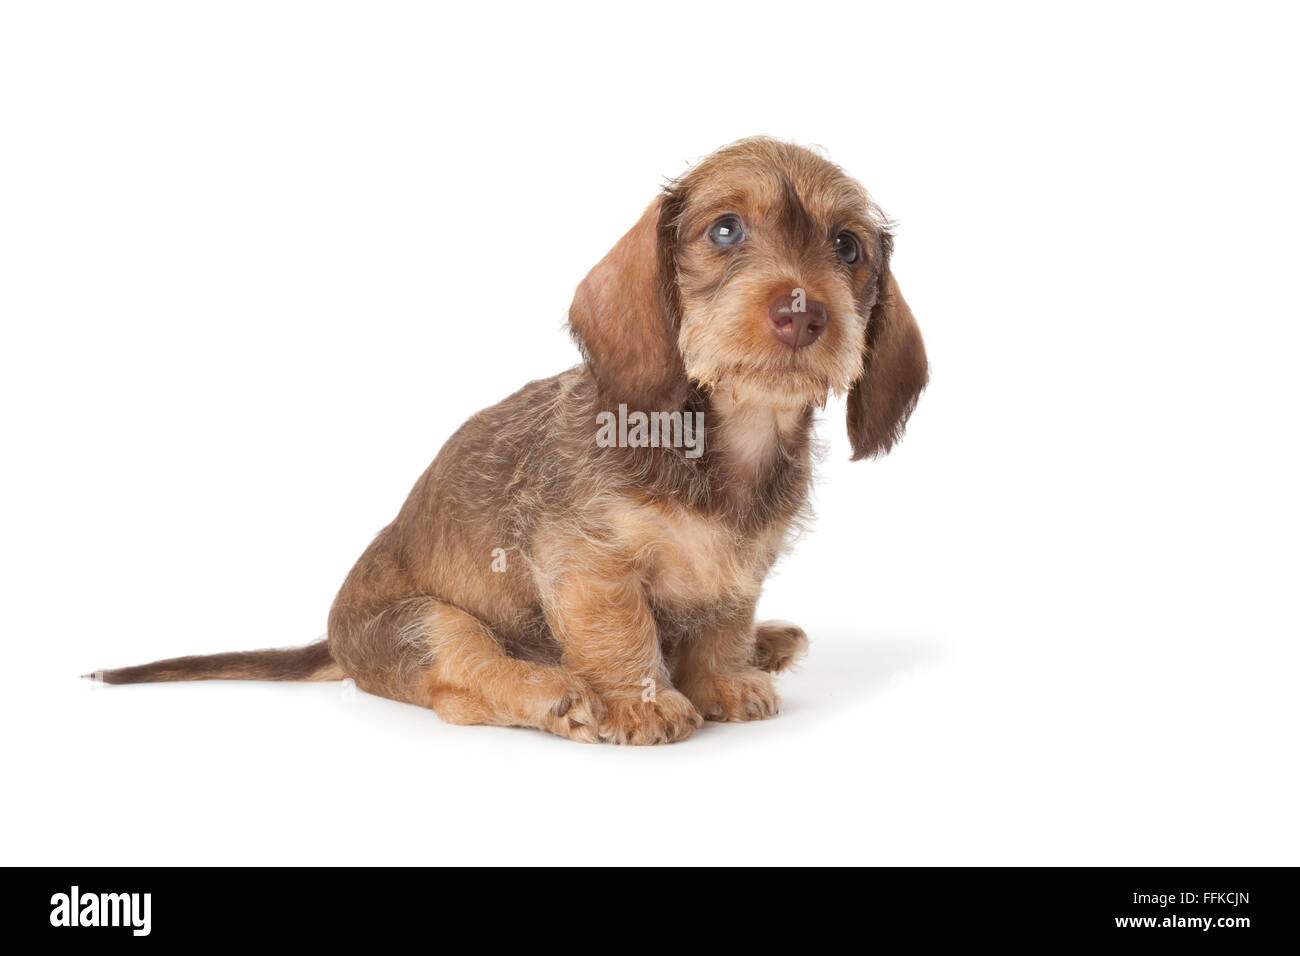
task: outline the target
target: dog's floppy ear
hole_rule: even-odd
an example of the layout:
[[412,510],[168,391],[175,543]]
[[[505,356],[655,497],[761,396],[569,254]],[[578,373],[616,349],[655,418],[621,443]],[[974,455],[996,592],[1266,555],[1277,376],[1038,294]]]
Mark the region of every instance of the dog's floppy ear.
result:
[[927,359],[920,330],[891,272],[886,271],[880,282],[880,292],[868,322],[863,373],[850,392],[847,407],[848,429],[854,461],[887,453],[895,442],[901,438],[906,423],[928,379]]
[[569,327],[604,398],[611,403],[625,402],[633,410],[673,410],[684,405],[688,386],[677,342],[678,319],[674,253],[675,199],[667,193],[649,206],[638,222],[589,273],[578,287],[569,312]]

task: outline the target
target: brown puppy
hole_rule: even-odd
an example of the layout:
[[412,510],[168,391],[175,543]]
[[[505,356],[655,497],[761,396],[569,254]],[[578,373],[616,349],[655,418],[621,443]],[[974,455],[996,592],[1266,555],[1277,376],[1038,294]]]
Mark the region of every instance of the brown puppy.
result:
[[882,454],[898,439],[928,375],[920,332],[888,268],[891,243],[886,221],[859,184],[809,150],[759,137],[722,148],[670,185],[577,289],[569,320],[586,364],[532,384],[470,419],[444,446],[393,522],[379,534],[350,573],[330,613],[327,641],[303,648],[185,658],[101,673],[109,683],[214,678],[329,680],[351,677],[366,691],[432,708],[447,722],[530,726],[582,741],[648,744],[682,740],[705,719],[745,721],[774,715],[779,704],[770,673],[787,667],[808,645],[799,627],[753,620],[762,582],[805,513],[810,475],[809,439],[814,406],[848,390],[848,427],[855,459]]

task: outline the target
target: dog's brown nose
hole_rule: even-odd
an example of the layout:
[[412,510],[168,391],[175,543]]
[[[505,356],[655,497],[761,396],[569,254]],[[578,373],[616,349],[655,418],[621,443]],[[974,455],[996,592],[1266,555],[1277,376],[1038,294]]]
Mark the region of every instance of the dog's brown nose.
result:
[[810,345],[821,335],[827,324],[827,312],[823,303],[805,297],[800,289],[794,293],[778,295],[769,302],[768,313],[773,333],[777,340],[794,350]]

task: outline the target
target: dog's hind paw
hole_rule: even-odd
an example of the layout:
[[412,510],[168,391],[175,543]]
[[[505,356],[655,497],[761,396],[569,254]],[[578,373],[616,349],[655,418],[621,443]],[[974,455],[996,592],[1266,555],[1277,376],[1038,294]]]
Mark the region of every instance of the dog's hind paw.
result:
[[576,741],[594,743],[600,740],[599,729],[608,709],[595,691],[585,684],[574,679],[571,686],[561,692],[558,698],[547,711],[540,726],[547,731]]
[[756,642],[753,663],[759,670],[775,673],[782,672],[791,666],[807,652],[810,643],[804,631],[796,625],[780,621],[770,621],[759,624],[756,629]]

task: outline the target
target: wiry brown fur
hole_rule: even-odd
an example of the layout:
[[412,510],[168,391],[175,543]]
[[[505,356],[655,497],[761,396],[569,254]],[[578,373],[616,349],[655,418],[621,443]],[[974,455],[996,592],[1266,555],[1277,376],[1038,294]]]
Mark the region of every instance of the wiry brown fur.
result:
[[[890,239],[885,220],[858,184],[810,150],[759,137],[725,147],[673,182],[578,287],[569,318],[586,363],[552,378],[534,382],[461,426],[417,483],[394,522],[380,533],[350,573],[329,615],[328,648],[177,659],[103,674],[113,682],[218,677],[331,679],[346,675],[370,692],[432,708],[448,722],[532,726],[578,740],[644,744],[681,740],[706,718],[741,721],[771,716],[779,708],[772,677],[806,650],[807,638],[794,624],[754,622],[754,610],[764,578],[807,514],[812,411],[832,392],[848,392],[849,427],[855,459],[885,452],[897,439],[927,377],[921,336],[889,270]],[[596,417],[621,403],[633,410],[702,412],[705,424],[703,455],[695,459],[672,447],[599,447]],[[812,344],[793,351],[770,334],[767,302],[797,287],[827,307],[827,327]],[[730,249],[709,242],[708,229],[725,213],[742,219],[746,239]],[[833,239],[846,229],[859,239],[862,256],[850,266],[835,257]]]

